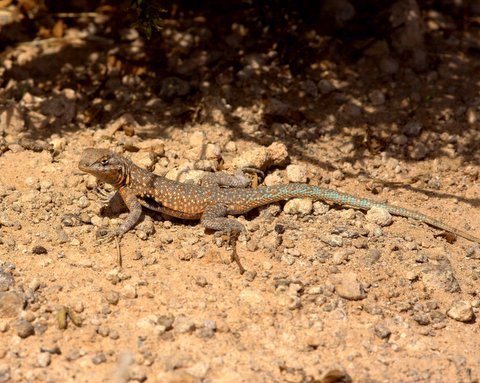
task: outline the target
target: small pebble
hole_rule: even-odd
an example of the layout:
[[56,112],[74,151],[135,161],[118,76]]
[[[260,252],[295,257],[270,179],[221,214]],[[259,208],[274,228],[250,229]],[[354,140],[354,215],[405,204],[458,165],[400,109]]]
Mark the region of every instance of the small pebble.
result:
[[37,291],[40,288],[41,284],[39,279],[37,278],[33,278],[28,285],[28,288],[33,291]]
[[303,81],[300,85],[301,89],[311,96],[313,97],[317,97],[318,95],[318,89],[315,83],[311,80],[305,80],[307,81]]
[[297,183],[306,183],[307,181],[307,169],[305,165],[292,164],[287,166],[286,171],[287,173],[287,177],[290,182]]
[[0,382],[2,383],[6,383],[11,381],[11,374],[10,367],[5,365],[1,365],[0,368]]
[[88,199],[85,195],[83,195],[78,199],[77,205],[81,208],[85,208],[89,206],[90,205],[90,201]]
[[110,331],[109,327],[105,325],[101,325],[97,327],[96,332],[103,337],[107,337],[109,335]]
[[138,296],[136,287],[133,285],[126,285],[124,289],[123,290],[123,294],[126,298],[133,299],[137,298],[137,296]]
[[136,327],[141,330],[144,334],[152,333],[157,325],[158,318],[155,314],[150,314],[136,321]]
[[209,364],[204,362],[198,362],[193,365],[187,368],[186,367],[186,372],[190,374],[191,376],[195,377],[201,381],[205,381],[204,380],[210,368]]
[[412,316],[412,319],[420,325],[422,326],[426,326],[430,324],[431,323],[430,319],[428,315],[424,313],[417,313]]
[[106,295],[105,298],[109,304],[113,305],[117,305],[119,301],[120,297],[120,295],[118,292],[111,290],[113,291],[109,291]]
[[51,354],[47,352],[41,352],[37,357],[37,365],[40,367],[44,368],[49,366],[51,362]]
[[120,30],[120,38],[125,41],[133,41],[139,38],[139,33],[136,29],[132,28],[125,28]]
[[346,272],[336,275],[332,275],[331,278],[337,294],[341,297],[350,300],[360,300],[366,298],[365,292],[362,286],[358,280],[356,274],[352,272]]
[[98,365],[106,362],[106,357],[104,353],[99,353],[92,357],[92,362],[96,365]]
[[96,227],[101,227],[104,223],[104,221],[102,217],[95,215],[93,215],[90,219],[92,225],[94,225]]
[[452,266],[448,260],[445,260],[434,264],[428,257],[426,263],[420,268],[421,278],[424,285],[428,288],[434,290],[442,290],[451,293],[461,291],[460,285],[453,270]]
[[183,315],[178,315],[175,319],[173,326],[176,332],[181,333],[186,333],[193,332],[195,329],[195,323],[189,318]]
[[302,306],[301,298],[297,296],[290,296],[288,302],[287,307],[288,309],[293,311],[294,310],[300,309]]
[[36,319],[36,318],[35,314],[31,311],[26,311],[23,316],[25,320],[31,323]]
[[378,262],[382,255],[382,253],[380,250],[376,249],[370,249],[369,251],[368,249],[367,255],[365,258],[364,262],[366,266],[371,266]]
[[292,198],[285,203],[284,209],[285,213],[290,214],[297,214],[301,216],[307,215],[312,213],[313,207],[313,202],[311,199],[303,198]]
[[225,146],[225,151],[228,152],[232,153],[237,151],[237,146],[235,142],[233,141],[229,141]]
[[206,159],[210,159],[217,160],[220,158],[221,158],[221,149],[218,145],[210,143],[206,145],[206,146],[204,155]]
[[172,315],[166,314],[168,315],[160,315],[157,320],[157,323],[162,326],[164,326],[167,332],[173,328],[173,324],[175,319],[173,315]]
[[477,109],[473,107],[469,107],[466,111],[466,118],[468,123],[474,125],[472,124],[476,124],[480,118],[480,114],[478,110]]
[[[62,244],[67,243],[69,239],[68,234],[61,228],[56,231],[58,242]],[[58,258],[63,258],[65,253],[61,252],[60,253],[63,254],[63,256],[59,256],[57,255]]]
[[339,181],[341,181],[345,179],[345,175],[341,170],[337,169],[333,171],[332,176],[333,179]]
[[322,238],[322,241],[333,247],[342,247],[343,245],[343,239],[340,235],[332,234]]
[[9,330],[9,326],[8,322],[4,321],[0,321],[0,333],[4,333]]
[[205,277],[201,276],[197,276],[196,278],[195,276],[195,281],[196,285],[201,286],[199,287],[204,287],[208,285],[208,283]]
[[420,134],[423,128],[422,124],[420,122],[416,121],[410,121],[412,122],[408,122],[404,127],[404,131],[407,136],[411,136],[416,137]]
[[36,323],[34,326],[34,331],[36,335],[42,335],[47,331],[48,327],[46,323]]
[[385,96],[383,92],[379,90],[374,90],[369,94],[369,98],[372,105],[377,106],[383,105],[385,102]]
[[342,367],[335,367],[333,368],[329,368],[324,371],[318,378],[316,381],[323,383],[344,382],[346,383],[349,382],[353,382],[353,380],[348,374]]
[[406,135],[400,134],[398,135],[394,135],[392,138],[392,142],[397,145],[406,145],[408,142],[408,138]]
[[347,251],[343,251],[341,250],[335,252],[332,258],[332,262],[334,265],[338,265],[345,264],[349,259],[349,254]]
[[196,331],[196,335],[201,338],[209,338],[213,337],[217,329],[216,322],[212,320],[205,320],[197,329]]
[[282,262],[286,263],[287,265],[291,266],[296,262],[295,257],[289,254],[283,254],[281,258]]
[[147,380],[147,376],[146,373],[143,368],[134,365],[129,368],[129,380],[135,380],[133,381],[143,382]]
[[109,338],[113,340],[115,340],[119,339],[120,336],[118,331],[116,330],[110,330],[109,334]]
[[23,339],[35,334],[35,330],[33,325],[29,322],[24,319],[21,319],[16,323],[15,328],[18,336]]
[[410,281],[412,282],[415,281],[419,279],[419,275],[418,271],[414,270],[408,270],[405,275],[405,278]]
[[452,306],[447,312],[448,316],[453,319],[460,322],[471,322],[474,318],[474,314],[472,306],[469,302],[465,301],[456,301]]
[[424,144],[420,142],[416,142],[412,148],[410,152],[411,158],[415,160],[421,160],[425,158],[429,152],[429,148]]
[[384,339],[389,338],[391,334],[391,330],[389,328],[382,324],[377,324],[374,328],[375,335],[382,339]]
[[71,227],[80,226],[82,223],[78,215],[72,214],[66,214],[62,216],[61,221],[62,225],[66,227]]
[[330,209],[330,207],[328,204],[324,203],[321,201],[315,201],[313,204],[314,214],[317,215],[323,215],[327,213]]
[[361,116],[362,112],[362,108],[359,106],[353,103],[348,103],[343,106],[343,110],[345,114],[351,117],[357,117]]
[[14,279],[11,273],[5,272],[0,268],[0,292],[3,292],[9,290],[14,284]]
[[366,218],[367,221],[378,225],[383,227],[391,224],[393,220],[391,215],[386,209],[377,207],[373,207],[367,211]]
[[254,271],[247,270],[244,274],[244,278],[249,282],[250,282],[254,281],[257,275],[257,272],[253,270]]
[[5,292],[0,292],[0,318],[12,318],[18,316],[18,315],[24,307],[26,301],[26,297],[21,293],[17,291],[7,291]]
[[61,355],[61,350],[59,346],[55,344],[53,344],[46,346],[42,346],[40,347],[40,351],[43,353],[48,353],[57,355]]
[[112,310],[111,310],[110,306],[109,306],[105,304],[103,304],[101,309],[101,313],[106,316],[110,314],[111,314]]
[[336,89],[335,85],[329,80],[327,79],[323,79],[319,81],[317,85],[319,90],[322,95],[326,95],[336,90]]
[[78,359],[84,355],[85,353],[84,351],[76,349],[72,349],[65,357],[67,361],[74,361]]
[[84,311],[85,307],[83,303],[81,302],[75,302],[73,306],[73,310],[77,313],[82,313]]
[[42,246],[34,246],[32,249],[32,253],[37,255],[41,255],[46,254],[48,253],[46,248]]

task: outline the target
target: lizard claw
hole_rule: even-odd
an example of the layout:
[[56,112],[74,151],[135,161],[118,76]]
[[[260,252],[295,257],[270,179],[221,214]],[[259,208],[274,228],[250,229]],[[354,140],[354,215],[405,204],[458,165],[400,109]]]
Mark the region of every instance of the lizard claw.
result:
[[112,198],[115,193],[111,193],[97,187],[97,188],[94,189],[93,192],[96,196],[103,204],[108,205],[108,204]]
[[255,174],[261,178],[265,178],[265,173],[261,170],[257,168],[251,167],[242,167],[240,170],[245,173]]
[[120,240],[122,235],[117,232],[119,231],[112,231],[105,227],[101,227],[97,230],[96,234],[96,238],[98,243],[102,244],[112,242],[110,241],[115,240],[117,252],[117,263],[120,268],[122,268],[122,258],[120,246]]
[[111,242],[115,237],[119,237],[119,236],[116,232],[116,231],[109,230],[109,229],[105,227],[101,227],[97,230],[96,234],[96,238],[97,242],[102,244]]
[[[235,177],[236,175],[237,179],[242,180],[244,183],[243,187],[247,187],[250,186],[254,188],[258,187],[259,181],[259,179],[264,179],[265,175],[263,171],[259,169],[251,167],[244,167],[240,169],[238,169],[235,173]],[[251,179],[245,174],[249,174],[253,175],[253,179]]]

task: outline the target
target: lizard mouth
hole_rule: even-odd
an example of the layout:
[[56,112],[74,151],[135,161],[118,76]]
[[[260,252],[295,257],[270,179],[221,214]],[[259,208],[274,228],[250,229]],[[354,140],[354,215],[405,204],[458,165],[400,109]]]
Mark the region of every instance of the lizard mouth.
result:
[[90,170],[88,166],[82,163],[79,163],[78,166],[78,168],[82,171],[90,173]]

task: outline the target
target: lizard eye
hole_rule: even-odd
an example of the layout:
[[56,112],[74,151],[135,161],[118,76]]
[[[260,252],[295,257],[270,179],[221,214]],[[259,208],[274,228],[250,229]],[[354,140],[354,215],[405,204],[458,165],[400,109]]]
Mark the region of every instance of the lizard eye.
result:
[[107,158],[103,159],[102,158],[101,163],[104,167],[105,166],[109,164],[109,159]]

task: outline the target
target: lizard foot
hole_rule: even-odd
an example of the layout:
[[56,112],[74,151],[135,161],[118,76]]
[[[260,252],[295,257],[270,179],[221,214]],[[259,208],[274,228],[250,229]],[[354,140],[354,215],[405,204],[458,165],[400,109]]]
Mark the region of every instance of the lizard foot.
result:
[[113,231],[106,227],[101,227],[97,230],[96,235],[96,239],[98,243],[108,243],[115,239],[119,237],[118,233],[115,231]]
[[261,178],[265,178],[265,173],[261,170],[257,168],[251,167],[244,167],[240,169],[243,173],[246,173],[255,174]]
[[105,227],[101,227],[96,231],[96,236],[97,242],[102,244],[112,242],[110,241],[115,240],[116,247],[117,253],[117,264],[121,270],[122,266],[122,258],[120,244],[121,235],[116,232],[118,231],[112,231]]

